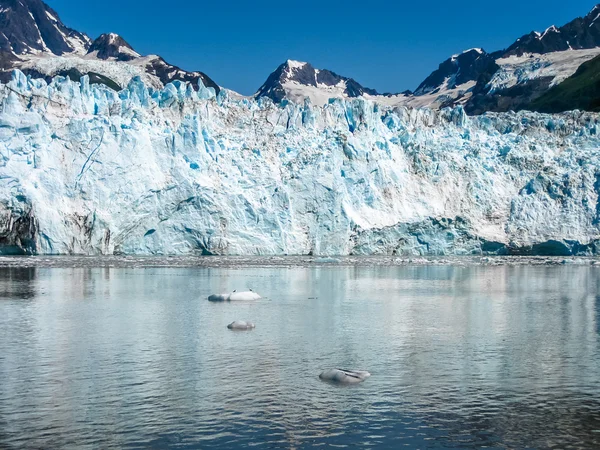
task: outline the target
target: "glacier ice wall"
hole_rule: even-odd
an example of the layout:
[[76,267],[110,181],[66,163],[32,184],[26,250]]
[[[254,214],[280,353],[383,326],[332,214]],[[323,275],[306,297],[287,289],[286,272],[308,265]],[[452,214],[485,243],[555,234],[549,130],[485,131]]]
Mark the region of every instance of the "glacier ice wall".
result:
[[101,85],[90,85],[85,76],[79,84],[58,76],[51,84],[27,78],[17,70],[9,83],[0,87],[0,252],[43,254],[226,254],[230,255],[279,254],[392,254],[425,255],[500,253],[594,254],[600,250],[600,159],[597,114],[574,112],[553,116],[523,112],[467,117],[461,108],[438,111],[384,107],[365,100],[333,101],[323,107],[288,103],[280,107],[266,100],[235,99],[224,90],[217,97],[202,85],[197,93],[190,85],[176,82],[157,91],[135,79],[119,94]]

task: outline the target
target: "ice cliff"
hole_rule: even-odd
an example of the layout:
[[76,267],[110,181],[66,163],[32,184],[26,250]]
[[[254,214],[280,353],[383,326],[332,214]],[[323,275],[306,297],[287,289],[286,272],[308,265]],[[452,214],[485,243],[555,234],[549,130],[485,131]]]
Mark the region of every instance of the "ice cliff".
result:
[[225,90],[215,97],[213,89],[176,82],[156,91],[134,78],[126,89],[118,93],[100,85],[90,85],[85,76],[79,84],[57,76],[51,84],[28,78],[16,70],[10,83],[0,86],[0,248],[1,253],[62,254],[331,254],[403,254],[426,255],[495,253],[600,254],[600,159],[597,114],[574,112],[557,115],[509,113],[467,117],[461,108],[438,111],[385,107],[362,99],[336,100],[322,107],[235,98]]

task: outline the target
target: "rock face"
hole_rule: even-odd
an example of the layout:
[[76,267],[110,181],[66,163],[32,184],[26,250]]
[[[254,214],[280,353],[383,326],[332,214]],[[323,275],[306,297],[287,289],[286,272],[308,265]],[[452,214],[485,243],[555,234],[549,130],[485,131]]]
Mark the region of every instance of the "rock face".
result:
[[439,68],[435,71],[421,83],[415,92],[417,96],[431,93],[438,89],[446,84],[451,89],[469,82],[470,81],[477,81],[482,73],[486,71],[493,73],[499,68],[495,64],[495,56],[487,53],[481,49],[470,49],[461,54],[452,56],[452,57],[440,64]]
[[526,53],[537,53],[541,54],[560,51],[587,49],[594,48],[600,46],[600,4],[592,9],[586,16],[577,18],[562,27],[551,26],[542,33],[534,31],[520,38],[504,52],[504,56],[516,55],[521,56]]
[[83,78],[81,84],[57,77],[50,85],[16,72],[11,82],[0,87],[0,251],[5,253],[84,254],[345,255],[349,254],[432,255],[503,253],[524,254],[597,254],[600,247],[600,195],[599,115],[577,112],[555,115],[521,112],[467,117],[462,108],[439,111],[384,107],[365,99],[336,100],[323,107],[234,99],[199,84],[197,89],[177,81],[160,90],[150,89],[137,78],[119,93]]
[[60,20],[58,14],[40,0],[0,0],[0,49],[9,52],[19,55],[43,53],[58,55],[81,51],[89,46],[91,41],[88,36],[66,27]]

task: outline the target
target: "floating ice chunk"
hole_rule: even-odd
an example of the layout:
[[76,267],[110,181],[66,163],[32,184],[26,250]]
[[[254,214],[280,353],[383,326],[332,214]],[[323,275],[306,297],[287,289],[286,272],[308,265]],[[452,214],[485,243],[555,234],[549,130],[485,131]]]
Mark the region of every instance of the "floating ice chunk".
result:
[[242,292],[233,291],[232,293],[216,294],[210,295],[207,300],[213,302],[236,301],[248,301],[257,300],[262,297],[258,294],[252,290],[248,291]]
[[228,301],[248,301],[257,300],[261,298],[261,296],[255,292],[251,291],[241,292],[235,292],[235,291],[229,295]]
[[234,321],[227,326],[228,329],[233,330],[240,330],[242,331],[247,330],[251,330],[255,328],[255,324],[251,322],[241,321]]
[[366,371],[357,371],[338,369],[331,369],[323,372],[319,375],[319,378],[324,381],[341,384],[355,384],[360,383],[364,381],[372,375]]

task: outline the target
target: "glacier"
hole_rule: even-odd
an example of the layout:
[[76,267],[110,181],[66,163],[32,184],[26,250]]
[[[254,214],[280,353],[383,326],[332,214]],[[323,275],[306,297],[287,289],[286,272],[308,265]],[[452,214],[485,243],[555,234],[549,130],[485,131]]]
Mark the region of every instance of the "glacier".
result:
[[467,116],[461,107],[439,111],[387,106],[365,99],[333,100],[323,106],[241,98],[224,89],[217,96],[212,88],[173,82],[158,90],[135,77],[120,93],[82,77],[80,83],[58,76],[49,84],[14,71],[11,81],[0,86],[0,254],[79,255],[428,255],[505,254],[594,255],[600,252],[600,158],[599,115],[576,111],[555,115],[521,112]]

